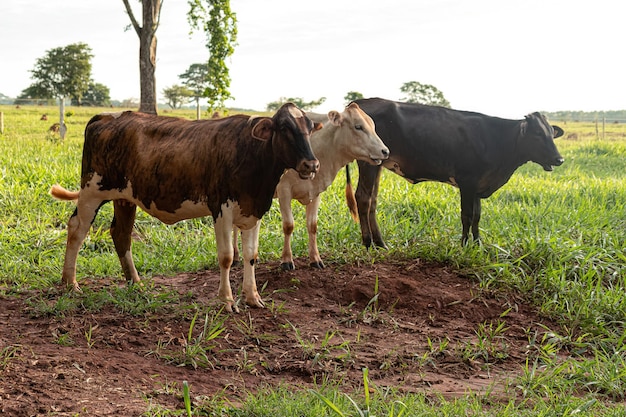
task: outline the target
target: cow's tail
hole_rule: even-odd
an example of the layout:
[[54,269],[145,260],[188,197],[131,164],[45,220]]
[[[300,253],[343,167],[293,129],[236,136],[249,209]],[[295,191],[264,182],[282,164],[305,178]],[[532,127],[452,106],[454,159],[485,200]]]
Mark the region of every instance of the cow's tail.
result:
[[357,224],[359,221],[357,206],[357,204],[351,182],[350,174],[349,165],[346,165],[346,188],[345,192],[347,205],[349,209],[351,216]]
[[55,183],[51,188],[49,192],[53,197],[59,200],[70,201],[75,201],[78,199],[80,192],[78,191],[70,191]]

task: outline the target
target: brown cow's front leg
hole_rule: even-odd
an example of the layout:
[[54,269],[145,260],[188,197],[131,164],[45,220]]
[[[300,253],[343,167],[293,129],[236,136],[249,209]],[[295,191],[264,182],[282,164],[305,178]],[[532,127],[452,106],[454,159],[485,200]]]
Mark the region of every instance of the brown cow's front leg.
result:
[[355,195],[358,210],[363,244],[369,249],[372,244],[379,247],[387,248],[379,228],[376,218],[377,197],[382,170],[381,166],[374,166],[362,161],[358,161],[359,171],[359,181]]
[[239,233],[240,235],[240,230],[237,226],[233,225],[233,232],[232,236],[233,248],[233,261],[231,266],[234,267],[239,265],[240,257],[238,241]]
[[125,277],[128,283],[140,283],[140,278],[134,265],[131,248],[132,240],[131,236],[136,214],[136,205],[125,200],[114,200],[114,216],[110,231],[119,260]]
[[243,283],[243,288],[242,292],[246,302],[250,306],[262,308],[265,306],[258,292],[255,277],[255,265],[257,261],[258,255],[260,220],[258,220],[255,226],[247,230],[242,230],[242,241],[243,263],[244,272]]

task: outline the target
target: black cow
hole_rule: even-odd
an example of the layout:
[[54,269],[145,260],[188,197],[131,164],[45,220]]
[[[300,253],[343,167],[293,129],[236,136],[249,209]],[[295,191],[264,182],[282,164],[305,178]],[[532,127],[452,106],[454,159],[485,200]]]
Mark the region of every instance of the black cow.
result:
[[[532,113],[523,120],[509,120],[472,112],[454,110],[442,107],[396,102],[378,98],[356,100],[357,104],[374,120],[377,133],[390,150],[390,157],[381,165],[413,183],[430,180],[444,182],[459,188],[461,197],[462,243],[467,244],[470,229],[475,240],[480,239],[478,226],[481,214],[481,199],[488,197],[506,183],[518,167],[529,161],[535,162],[548,171],[565,162],[552,140],[563,135],[563,130],[557,126],[551,126],[541,113]],[[359,161],[359,179],[356,195],[358,213],[364,245],[386,247],[376,220],[376,208],[381,166],[373,166]]]

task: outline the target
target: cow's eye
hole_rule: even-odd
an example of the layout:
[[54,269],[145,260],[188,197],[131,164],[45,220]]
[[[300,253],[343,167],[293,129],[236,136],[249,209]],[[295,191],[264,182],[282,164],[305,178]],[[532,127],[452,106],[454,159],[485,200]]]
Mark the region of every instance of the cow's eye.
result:
[[358,130],[363,130],[363,129],[362,125],[357,124],[356,126],[355,124],[355,129]]

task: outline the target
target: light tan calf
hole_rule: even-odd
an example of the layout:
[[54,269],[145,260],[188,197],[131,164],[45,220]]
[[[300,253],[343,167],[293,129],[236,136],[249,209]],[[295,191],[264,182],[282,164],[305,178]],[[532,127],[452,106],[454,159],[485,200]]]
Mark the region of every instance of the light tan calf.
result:
[[[319,254],[317,243],[317,227],[318,211],[321,199],[320,194],[330,186],[340,169],[356,159],[379,165],[389,156],[389,150],[375,132],[374,121],[355,103],[350,103],[342,113],[333,110],[328,113],[328,120],[324,122],[324,127],[311,135],[311,148],[321,164],[319,170],[312,180],[302,181],[295,170],[287,170],[283,175],[276,189],[275,196],[279,200],[284,236],[284,244],[281,259],[281,267],[286,270],[295,269],[291,247],[291,238],[294,228],[294,219],[291,207],[291,200],[296,199],[306,207],[306,219],[309,238],[309,253],[310,265],[317,268],[323,268],[324,264]],[[237,254],[237,244],[235,235],[234,246]]]

